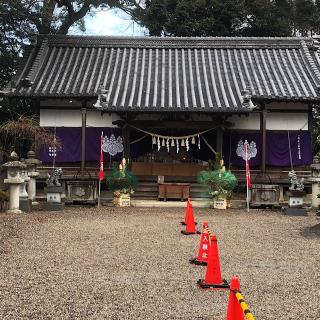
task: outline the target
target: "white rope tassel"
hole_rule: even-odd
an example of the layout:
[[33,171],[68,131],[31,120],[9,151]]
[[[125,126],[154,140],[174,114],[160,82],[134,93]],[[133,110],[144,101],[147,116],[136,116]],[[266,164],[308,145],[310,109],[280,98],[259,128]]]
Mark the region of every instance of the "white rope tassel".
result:
[[177,138],[176,143],[177,149],[177,153],[179,153],[179,140]]
[[159,151],[161,147],[160,143],[160,139],[158,136],[157,141],[158,151]]
[[200,136],[198,134],[198,148],[199,150],[201,146],[200,143]]
[[171,142],[171,146],[174,147],[175,145],[174,139],[172,138]]
[[186,150],[189,151],[189,141],[187,137],[185,144],[186,142]]
[[195,136],[192,136],[191,144],[193,144],[194,146],[195,142]]
[[156,137],[154,136],[152,136],[152,143],[153,145],[157,144],[156,139]]
[[170,143],[168,138],[166,141],[167,152],[169,153],[170,151]]

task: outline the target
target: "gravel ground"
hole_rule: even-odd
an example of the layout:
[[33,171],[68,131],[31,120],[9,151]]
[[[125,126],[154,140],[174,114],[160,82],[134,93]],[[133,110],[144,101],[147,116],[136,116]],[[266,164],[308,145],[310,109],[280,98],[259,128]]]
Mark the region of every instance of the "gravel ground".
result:
[[[181,236],[179,223],[185,213],[183,208],[105,208],[99,210],[92,208],[68,208],[62,213],[50,213],[38,212],[16,215],[0,214],[0,306],[0,319],[198,319],[225,320],[228,291],[204,291],[197,288],[196,281],[204,276],[205,267],[189,265],[188,259],[195,257],[199,240],[199,235]],[[301,319],[320,319],[319,303],[320,297],[319,255],[320,241],[319,228],[315,227],[320,221],[312,212],[309,217],[287,217],[276,211],[252,210],[249,214],[241,210],[215,211],[208,209],[195,209],[196,218],[200,223],[207,218],[210,228],[217,234],[223,278],[229,279],[232,275],[239,275],[242,292],[256,319]]]

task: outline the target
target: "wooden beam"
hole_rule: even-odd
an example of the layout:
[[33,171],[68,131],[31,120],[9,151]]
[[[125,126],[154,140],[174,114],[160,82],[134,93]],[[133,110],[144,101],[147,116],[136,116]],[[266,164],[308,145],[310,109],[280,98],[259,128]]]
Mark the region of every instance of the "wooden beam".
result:
[[264,174],[266,171],[266,125],[267,115],[267,111],[263,104],[262,109],[262,110],[260,114],[260,131],[262,139],[261,162],[261,172]]
[[86,147],[86,111],[87,113],[86,106],[86,101],[83,101],[82,104],[81,112],[82,114],[82,131],[81,146],[81,164],[80,171],[81,169],[81,174],[83,174],[85,170],[85,165],[86,165],[85,161]]
[[222,126],[226,128],[232,127],[232,123],[227,121],[221,121],[217,122],[211,121],[163,121],[145,120],[147,121],[140,120],[136,120],[138,121],[130,121],[129,124],[139,128],[150,129],[166,129],[170,128],[177,129],[195,129],[204,130],[216,127],[217,126]]
[[220,155],[222,158],[223,154],[223,131],[221,127],[218,127],[216,130],[216,150]]

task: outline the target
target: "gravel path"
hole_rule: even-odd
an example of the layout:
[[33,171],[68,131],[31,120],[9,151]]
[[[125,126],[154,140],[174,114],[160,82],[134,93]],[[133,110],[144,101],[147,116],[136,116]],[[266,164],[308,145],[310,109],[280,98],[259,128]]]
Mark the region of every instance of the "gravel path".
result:
[[[204,276],[205,268],[189,265],[188,260],[196,255],[199,236],[184,236],[180,234],[181,227],[179,223],[185,213],[183,208],[104,208],[100,211],[90,208],[68,208],[64,213],[49,213],[37,212],[26,215],[0,214],[0,319],[155,319],[196,319],[225,320],[228,291],[203,291],[197,288],[196,281]],[[314,226],[320,223],[314,214],[308,217],[287,217],[276,211],[265,211],[253,210],[248,214],[241,210],[217,211],[205,209],[195,209],[196,219],[201,222],[207,218],[210,228],[217,234],[223,278],[230,280],[231,275],[239,275],[242,291],[256,319],[266,320],[283,319],[319,319],[320,284],[319,267],[320,238]]]

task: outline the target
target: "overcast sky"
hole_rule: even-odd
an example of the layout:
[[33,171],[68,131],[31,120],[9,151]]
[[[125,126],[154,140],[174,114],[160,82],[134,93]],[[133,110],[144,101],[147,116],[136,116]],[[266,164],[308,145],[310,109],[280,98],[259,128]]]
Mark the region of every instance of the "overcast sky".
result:
[[[130,19],[130,17],[123,12],[119,10],[110,10],[106,11],[101,11],[94,13],[94,15],[85,18],[86,30],[85,35],[97,35],[128,36],[143,36],[147,34],[146,30],[142,28]],[[75,28],[71,28],[68,34],[84,34]]]

